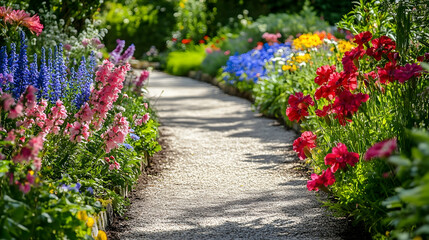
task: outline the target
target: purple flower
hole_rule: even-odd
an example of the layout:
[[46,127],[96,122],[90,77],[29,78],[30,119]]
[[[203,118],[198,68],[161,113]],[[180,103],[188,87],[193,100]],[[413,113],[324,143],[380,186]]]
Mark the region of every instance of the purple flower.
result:
[[122,53],[123,49],[125,46],[125,40],[123,40],[117,39],[117,46],[110,54],[111,62],[115,64],[117,63],[119,58],[120,58],[120,54]]
[[141,138],[139,136],[133,133],[130,133],[130,137],[134,140],[138,140]]
[[122,62],[124,63],[128,61],[133,55],[135,50],[135,48],[134,44],[131,44],[124,53],[123,56],[122,54],[118,60],[118,62]]

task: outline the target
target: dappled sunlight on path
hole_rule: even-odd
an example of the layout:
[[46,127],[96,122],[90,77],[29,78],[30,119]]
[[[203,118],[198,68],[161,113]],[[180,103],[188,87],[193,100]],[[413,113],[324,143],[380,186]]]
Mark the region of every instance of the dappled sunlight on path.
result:
[[306,180],[287,171],[296,165],[296,158],[291,149],[291,144],[296,135],[291,131],[287,131],[272,120],[263,118],[252,112],[250,103],[246,100],[226,95],[213,86],[186,78],[174,77],[161,73],[153,73],[150,80],[149,90],[163,125],[163,131],[175,155],[169,166],[144,189],[138,193],[141,200],[133,202],[129,214],[129,221],[124,224],[122,239],[342,239],[341,235],[344,228],[344,220],[332,218],[321,208],[314,195],[306,190]]

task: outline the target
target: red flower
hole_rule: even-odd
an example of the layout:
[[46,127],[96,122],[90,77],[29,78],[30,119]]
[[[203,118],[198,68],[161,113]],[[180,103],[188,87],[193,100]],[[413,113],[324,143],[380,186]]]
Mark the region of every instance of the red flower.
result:
[[331,165],[331,169],[334,174],[338,169],[344,169],[348,166],[346,165],[354,166],[359,160],[359,154],[357,153],[352,152],[348,152],[346,145],[342,143],[337,143],[337,147],[333,147],[332,152],[332,153],[327,154],[324,159],[326,165]]
[[328,65],[324,65],[326,66],[322,66],[317,69],[316,74],[318,75],[315,79],[315,83],[318,83],[316,84],[321,85],[325,83],[329,80],[330,75],[335,72],[336,68],[335,65],[330,66]]
[[318,191],[321,187],[323,191],[323,187],[324,188],[335,183],[335,177],[332,171],[328,168],[325,172],[324,170],[321,175],[318,175],[314,173],[310,175],[312,180],[309,180],[307,183],[307,187],[309,191],[315,190]]
[[294,141],[293,146],[293,150],[298,153],[299,159],[302,160],[306,159],[308,154],[310,153],[310,150],[316,147],[315,141],[317,137],[317,136],[310,131],[306,131],[302,133],[301,137],[298,138]]
[[314,106],[314,102],[310,95],[304,96],[302,92],[299,92],[294,95],[290,95],[289,98],[288,102],[290,106],[286,109],[286,114],[291,122],[295,120],[299,121],[304,117],[309,115],[307,110],[309,105]]
[[372,43],[373,47],[367,49],[366,54],[373,57],[377,60],[380,61],[383,54],[388,54],[393,50],[397,47],[396,46],[395,42],[388,37],[386,36],[381,36],[380,38],[374,39],[370,42]]
[[367,162],[368,161],[374,158],[385,158],[390,156],[397,147],[397,142],[396,138],[392,138],[394,139],[390,139],[379,142],[370,147],[365,154],[364,158]]
[[205,39],[203,40],[207,40],[206,41],[210,39],[209,36],[205,35],[203,38]]
[[362,45],[368,42],[372,39],[372,34],[368,31],[364,32],[362,32],[355,36],[354,38],[355,38],[354,42],[360,45]]
[[206,42],[203,40],[199,40],[199,41],[200,44],[204,44]]
[[379,78],[381,83],[386,84],[395,80],[395,74],[397,67],[395,62],[389,62],[385,64],[384,68],[379,68],[378,66],[378,72]]
[[369,95],[361,93],[353,94],[351,92],[347,91],[343,91],[338,95],[333,104],[332,108],[332,112],[336,114],[335,119],[338,119],[339,123],[344,126],[348,123],[346,122],[351,122],[351,118],[354,113],[357,112],[361,104],[369,99]]
[[182,39],[181,43],[182,41],[182,44],[188,44],[192,42],[192,39]]
[[356,72],[357,70],[357,68],[355,64],[354,65],[354,61],[362,57],[365,53],[365,51],[362,45],[358,45],[360,46],[354,48],[351,50],[347,52],[345,52],[343,59],[342,57],[343,68],[344,66],[344,71],[348,73]]
[[177,38],[172,38],[172,41],[175,42],[177,41]]
[[322,110],[317,109],[315,112],[318,117],[326,117],[324,116],[328,115],[332,113],[332,105],[330,104],[331,105],[324,106]]
[[411,64],[407,64],[403,67],[399,67],[396,71],[395,73],[395,77],[400,83],[404,83],[405,82],[411,78],[420,76],[420,75],[423,70],[421,66],[415,63]]
[[334,99],[336,95],[340,93],[345,90],[354,91],[357,87],[357,77],[358,73],[356,72],[351,73],[341,72],[342,73],[333,72],[330,76],[328,82],[317,89],[316,90],[315,95],[315,99],[318,100],[321,98],[326,98],[324,99],[330,100]]

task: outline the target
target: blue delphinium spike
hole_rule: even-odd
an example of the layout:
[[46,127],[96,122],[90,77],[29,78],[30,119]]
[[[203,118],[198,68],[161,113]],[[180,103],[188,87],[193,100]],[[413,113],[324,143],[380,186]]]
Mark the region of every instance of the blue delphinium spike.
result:
[[38,95],[38,99],[42,98],[47,99],[49,98],[49,89],[50,77],[51,75],[48,69],[46,62],[45,55],[45,51],[44,47],[42,47],[41,52],[41,60],[39,76],[38,81],[36,86],[39,90]]
[[92,77],[95,73],[95,69],[97,65],[97,59],[96,59],[94,51],[91,51],[91,52],[89,60],[89,71],[88,71],[91,75]]
[[66,98],[67,96],[68,81],[67,74],[67,68],[64,62],[63,50],[63,46],[60,42],[57,49],[58,49],[56,57],[56,69],[55,69],[57,76],[57,81],[59,82],[60,86],[60,98]]
[[7,72],[8,74],[8,65],[7,50],[6,46],[2,46],[0,50],[0,74],[1,72],[4,76]]
[[33,56],[33,61],[30,65],[30,84],[39,89],[37,85],[38,85],[39,72],[38,67],[37,59],[37,55],[36,52]]
[[73,101],[77,109],[79,109],[83,103],[87,101],[89,99],[90,91],[88,88],[88,84],[89,80],[88,79],[88,75],[89,75],[87,70],[86,61],[85,57],[82,56],[81,63],[78,69],[77,73],[77,77],[75,83],[76,89],[75,94],[75,98]]
[[10,55],[8,61],[9,73],[13,75],[14,75],[15,72],[17,67],[17,60],[16,49],[16,45],[15,43],[11,43],[10,47],[11,49]]
[[55,103],[57,100],[61,98],[61,94],[62,94],[61,90],[60,73],[61,75],[58,65],[59,67],[57,56],[58,58],[58,47],[56,46],[54,51],[54,55],[52,61],[52,72],[50,86],[50,99],[51,103]]
[[14,87],[12,91],[13,95],[15,99],[18,99],[25,90],[30,83],[30,73],[28,68],[27,49],[26,41],[25,36],[24,37],[22,30],[21,33],[21,43],[19,55],[18,60],[18,65],[17,69],[14,74]]

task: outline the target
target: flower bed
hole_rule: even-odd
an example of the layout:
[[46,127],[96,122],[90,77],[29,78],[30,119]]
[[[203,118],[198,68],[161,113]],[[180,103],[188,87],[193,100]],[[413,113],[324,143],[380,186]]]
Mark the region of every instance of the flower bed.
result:
[[[118,46],[110,55],[110,59],[98,64],[94,53],[88,56],[81,55],[78,62],[67,57],[60,43],[54,48],[31,48],[23,31],[20,31],[18,43],[8,35],[2,35],[2,40],[7,43],[0,48],[0,221],[0,238],[11,239],[57,239],[61,238],[76,239],[107,239],[103,229],[106,224],[107,215],[123,213],[128,201],[126,197],[128,189],[132,188],[144,167],[148,164],[148,157],[161,149],[157,142],[158,128],[156,117],[142,91],[150,73],[144,70],[138,77],[132,72],[128,61],[132,56],[135,48],[133,44],[123,51],[126,42],[118,40]],[[4,23],[21,29],[39,34],[43,27],[36,16],[31,17],[27,12],[0,7]],[[81,43],[86,48],[90,42],[98,42],[87,39]],[[22,22],[13,20],[18,13],[23,18]],[[27,20],[28,24],[18,25]],[[37,28],[33,29],[33,22]]]
[[[301,35],[288,46],[276,43],[276,34],[266,34],[267,44],[262,47],[240,55],[231,56],[221,75],[225,82],[242,91],[250,92],[255,100],[254,107],[266,115],[283,119],[289,127],[299,122],[302,134],[292,145],[301,160],[313,171],[307,185],[309,191],[325,191],[333,197],[324,203],[340,215],[350,217],[357,223],[362,223],[375,238],[413,239],[424,239],[429,238],[427,216],[428,199],[425,195],[428,160],[426,154],[428,134],[427,130],[429,115],[428,48],[423,36],[428,33],[428,29],[418,24],[418,20],[428,12],[417,2],[383,4],[379,2],[369,2],[356,7],[339,25],[347,29],[356,31],[354,38],[349,41],[336,39],[321,33]],[[355,18],[363,15],[368,21],[356,23]],[[388,14],[398,17],[395,21]]]

